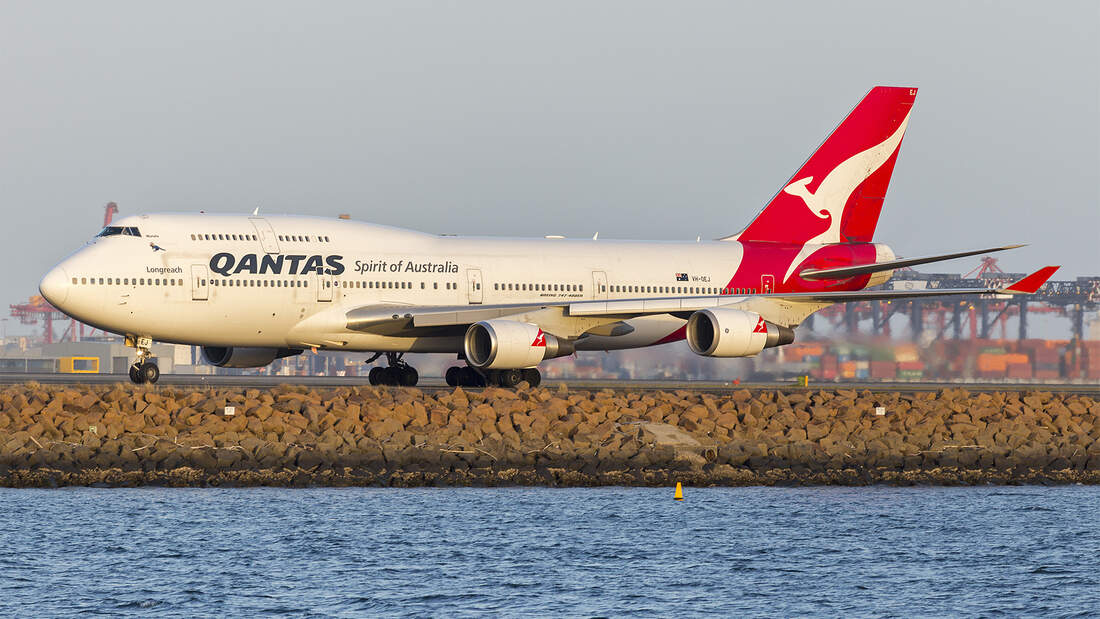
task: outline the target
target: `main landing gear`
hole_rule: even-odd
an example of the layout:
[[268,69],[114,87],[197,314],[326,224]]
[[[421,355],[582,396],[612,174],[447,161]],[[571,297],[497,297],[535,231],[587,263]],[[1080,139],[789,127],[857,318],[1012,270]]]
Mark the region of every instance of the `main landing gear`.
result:
[[[402,360],[403,354],[390,352],[385,353],[389,367],[372,367],[368,375],[370,385],[379,385],[412,387],[417,384],[419,377],[418,372],[411,366]],[[372,362],[381,355],[376,355],[367,362]]]
[[137,352],[137,357],[134,363],[129,367],[129,379],[136,384],[155,383],[159,380],[160,374],[159,367],[153,359],[151,349],[152,342],[151,338],[142,337],[138,338],[127,336],[126,345],[136,348]]
[[445,376],[446,381],[449,386],[475,387],[498,386],[508,388],[512,388],[525,380],[530,386],[535,387],[541,383],[541,374],[537,368],[494,370],[480,370],[471,366],[461,367],[454,366],[447,369]]

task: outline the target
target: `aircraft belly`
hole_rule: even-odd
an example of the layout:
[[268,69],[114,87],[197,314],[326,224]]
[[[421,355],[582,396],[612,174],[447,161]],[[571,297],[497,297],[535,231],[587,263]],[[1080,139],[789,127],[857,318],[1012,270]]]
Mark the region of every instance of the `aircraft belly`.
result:
[[636,318],[624,321],[635,330],[629,334],[618,336],[586,336],[577,341],[576,350],[619,350],[651,346],[662,342],[672,336],[685,325],[687,321],[668,315],[656,315]]

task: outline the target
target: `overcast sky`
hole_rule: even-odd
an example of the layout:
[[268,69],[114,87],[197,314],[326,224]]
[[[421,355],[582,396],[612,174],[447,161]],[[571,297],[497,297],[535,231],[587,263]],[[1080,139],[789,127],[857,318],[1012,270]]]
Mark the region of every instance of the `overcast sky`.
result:
[[[123,214],[166,211],[221,211],[337,215],[436,232],[538,236],[549,234],[611,238],[714,238],[740,230],[869,88],[879,84],[921,88],[876,236],[904,256],[1021,242],[1032,245],[1001,256],[1005,271],[1027,271],[1046,264],[1064,264],[1061,276],[1100,275],[1100,2],[539,2],[264,2],[0,2],[0,198],[4,214],[0,300],[4,307],[30,297],[45,271],[99,230],[104,203],[116,200]],[[973,258],[930,269],[963,272],[977,264]]]

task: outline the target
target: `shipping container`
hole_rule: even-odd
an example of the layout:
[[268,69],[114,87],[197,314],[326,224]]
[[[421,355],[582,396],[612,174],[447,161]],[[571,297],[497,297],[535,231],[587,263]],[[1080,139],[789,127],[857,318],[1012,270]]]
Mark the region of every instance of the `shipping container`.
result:
[[871,363],[870,370],[871,378],[876,379],[892,379],[896,377],[898,368],[897,364],[891,361],[872,361]]
[[977,357],[977,368],[980,373],[999,372],[1003,373],[1007,365],[1007,355],[987,352],[984,352]]

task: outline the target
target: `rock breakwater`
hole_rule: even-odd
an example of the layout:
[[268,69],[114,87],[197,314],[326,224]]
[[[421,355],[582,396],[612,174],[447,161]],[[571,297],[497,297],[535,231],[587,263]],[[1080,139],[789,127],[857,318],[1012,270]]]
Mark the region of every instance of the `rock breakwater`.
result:
[[460,486],[467,485],[665,485],[680,481],[690,485],[1100,483],[1100,402],[1086,396],[1031,392],[968,393],[965,389],[912,394],[841,390],[739,391],[717,394],[678,391],[572,391],[565,388],[426,392],[415,389],[361,387],[320,389],[286,386],[272,389],[139,387],[129,385],[61,387],[30,384],[0,389],[0,486],[51,487],[66,485],[280,485]]

